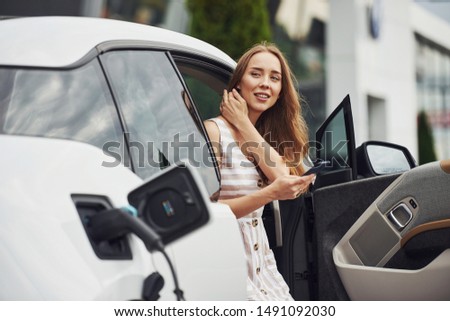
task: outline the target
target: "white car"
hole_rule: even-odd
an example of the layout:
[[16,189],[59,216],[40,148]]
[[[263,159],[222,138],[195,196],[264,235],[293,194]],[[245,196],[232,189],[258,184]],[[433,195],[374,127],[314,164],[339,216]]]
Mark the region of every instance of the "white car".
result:
[[[148,26],[111,20],[68,17],[8,18],[0,22],[0,175],[0,300],[172,300],[184,298],[188,300],[242,300],[246,298],[246,261],[240,233],[235,217],[227,206],[215,202],[220,186],[220,175],[202,120],[217,115],[221,92],[226,86],[236,64],[231,58],[213,46],[184,35]],[[405,147],[382,142],[366,142],[356,148],[350,99],[347,95],[318,131],[312,145],[317,151],[311,158],[330,162],[318,174],[311,192],[304,197],[267,205],[263,217],[270,244],[277,260],[277,266],[297,300],[450,300],[450,266],[450,159],[418,166]]]

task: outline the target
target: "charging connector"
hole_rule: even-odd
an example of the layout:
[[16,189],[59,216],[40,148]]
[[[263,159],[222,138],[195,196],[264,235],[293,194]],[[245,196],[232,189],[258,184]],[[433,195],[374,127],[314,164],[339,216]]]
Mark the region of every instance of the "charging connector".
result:
[[178,281],[175,270],[171,261],[164,249],[164,246],[160,236],[151,228],[138,217],[136,209],[130,206],[125,208],[115,208],[102,211],[95,215],[91,216],[87,225],[88,232],[93,240],[98,241],[110,240],[132,233],[139,237],[144,243],[149,252],[158,251],[162,253],[168,263],[174,280],[175,288],[174,292],[178,300],[184,300],[183,292],[179,287]]

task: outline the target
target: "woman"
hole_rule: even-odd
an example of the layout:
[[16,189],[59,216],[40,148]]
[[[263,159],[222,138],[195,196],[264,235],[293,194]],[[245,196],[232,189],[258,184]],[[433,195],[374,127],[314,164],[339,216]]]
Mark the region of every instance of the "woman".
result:
[[220,146],[215,151],[220,164],[222,181],[219,201],[228,205],[237,218],[243,237],[247,259],[248,273],[247,286],[248,300],[292,300],[288,287],[277,268],[273,253],[270,249],[261,217],[264,205],[275,200],[294,199],[306,191],[314,179],[314,175],[300,176],[305,172],[302,161],[307,158],[307,127],[302,117],[298,94],[294,86],[292,73],[283,55],[275,45],[263,43],[254,46],[240,58],[228,88],[224,93],[220,108],[221,115],[205,122],[205,127],[214,146]]

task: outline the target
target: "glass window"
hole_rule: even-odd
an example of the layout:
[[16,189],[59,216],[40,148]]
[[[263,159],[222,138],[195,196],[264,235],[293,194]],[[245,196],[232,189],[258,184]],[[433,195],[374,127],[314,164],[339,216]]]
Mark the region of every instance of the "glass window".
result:
[[190,110],[192,106],[176,71],[167,56],[165,52],[138,51],[118,51],[106,53],[102,58],[126,123],[130,152],[135,170],[138,175],[145,179],[159,172],[170,164],[188,162],[199,170],[208,190],[211,195],[218,190],[219,184],[215,166],[210,156],[210,150],[203,133],[194,119]]
[[356,179],[355,156],[355,142],[352,116],[351,111],[351,105],[349,97],[348,95],[331,114],[317,131],[316,154],[318,159],[323,160],[330,161],[331,167],[328,167],[327,170],[335,170],[347,168],[351,168],[352,179]]
[[[119,141],[122,132],[117,113],[97,59],[79,68],[68,70],[11,69],[0,69],[0,76],[2,80],[0,88],[0,133],[7,134],[50,137],[80,141],[102,148],[108,141]],[[113,154],[118,158],[123,159],[122,155]]]
[[348,154],[349,150],[348,143],[349,139],[347,136],[344,117],[344,110],[342,109],[331,119],[326,128],[325,134],[320,143],[322,148],[324,148],[320,150],[320,159],[327,160],[331,161],[331,165],[333,166],[333,169],[338,169],[341,167],[348,167]]
[[175,59],[178,67],[186,83],[198,109],[202,120],[210,119],[219,115],[219,108],[223,94],[223,90],[227,88],[228,82],[231,76],[231,73],[214,66],[203,64],[195,64],[192,62],[186,62],[181,58]]

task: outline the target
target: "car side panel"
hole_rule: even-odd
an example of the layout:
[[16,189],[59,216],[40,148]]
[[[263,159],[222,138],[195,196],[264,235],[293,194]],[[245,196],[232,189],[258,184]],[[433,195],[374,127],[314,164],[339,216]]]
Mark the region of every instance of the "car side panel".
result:
[[[0,145],[3,151],[0,160],[2,183],[0,187],[0,254],[2,261],[0,268],[0,298],[4,300],[122,300],[141,299],[143,280],[154,271],[160,272],[166,282],[161,294],[161,299],[174,300],[172,277],[168,266],[160,254],[150,254],[140,240],[133,235],[128,236],[133,258],[129,260],[101,260],[94,253],[72,199],[71,194],[106,196],[114,207],[128,205],[127,194],[140,185],[143,181],[123,166],[110,167],[102,166],[103,161],[112,161],[100,149],[84,143],[54,139],[0,135]],[[243,248],[235,218],[227,208],[220,207],[217,214],[213,213],[209,223],[196,233],[179,240],[167,249],[179,274],[179,281],[186,298],[200,300],[240,300],[245,298],[245,282],[246,272]]]

